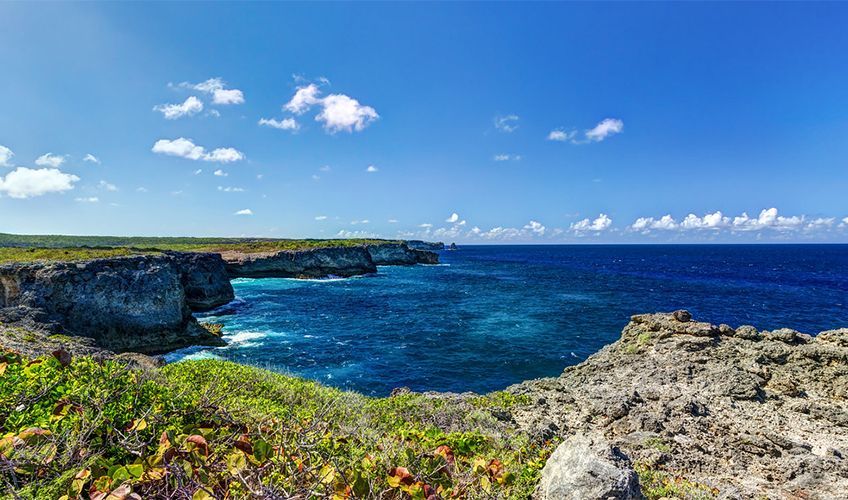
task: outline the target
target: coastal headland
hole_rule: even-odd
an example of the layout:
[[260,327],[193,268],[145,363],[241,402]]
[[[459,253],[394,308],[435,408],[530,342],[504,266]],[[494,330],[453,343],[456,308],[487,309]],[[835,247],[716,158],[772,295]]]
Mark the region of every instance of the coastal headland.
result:
[[282,248],[284,243],[252,242],[98,247],[4,247],[0,267],[0,457],[7,466],[0,474],[4,493],[23,498],[151,498],[173,496],[200,498],[273,498],[299,495],[342,498],[701,498],[836,499],[848,491],[848,328],[808,334],[789,329],[761,331],[750,325],[733,326],[696,321],[687,311],[632,316],[617,341],[555,377],[527,381],[491,394],[415,393],[400,387],[387,398],[372,398],[268,371],[215,360],[189,361],[163,366],[152,354],[194,344],[220,345],[215,329],[198,325],[191,313],[211,309],[233,300],[230,278],[349,276],[377,272],[377,265],[409,265],[438,262],[438,254],[410,242],[364,241]]

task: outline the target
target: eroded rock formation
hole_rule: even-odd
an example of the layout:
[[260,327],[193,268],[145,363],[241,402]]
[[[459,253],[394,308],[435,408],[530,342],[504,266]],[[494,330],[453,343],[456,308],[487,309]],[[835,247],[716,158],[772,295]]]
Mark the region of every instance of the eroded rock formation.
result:
[[842,498],[848,489],[848,329],[825,331],[814,337],[787,329],[759,332],[752,326],[732,327],[692,321],[689,313],[635,315],[618,340],[580,364],[566,369],[560,377],[526,381],[507,390],[530,397],[532,403],[514,410],[512,416],[520,427],[538,438],[564,437],[568,446],[570,436],[601,435],[637,465],[676,477],[695,492],[707,497],[715,494],[728,498]]

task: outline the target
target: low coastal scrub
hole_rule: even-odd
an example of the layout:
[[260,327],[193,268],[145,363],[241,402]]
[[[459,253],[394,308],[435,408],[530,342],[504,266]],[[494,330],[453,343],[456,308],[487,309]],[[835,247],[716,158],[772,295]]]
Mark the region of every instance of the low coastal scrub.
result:
[[0,483],[7,496],[23,498],[262,498],[266,497],[337,498],[528,498],[555,443],[533,443],[496,417],[521,399],[504,393],[473,397],[419,394],[401,391],[389,398],[371,398],[272,372],[216,360],[185,361],[152,371],[130,370],[116,361],[99,362],[86,357],[72,358],[61,350],[53,355],[30,360],[7,352],[0,360]]
[[286,239],[151,237],[66,236],[62,235],[16,235],[0,233],[0,264],[8,262],[57,261],[74,261],[101,258],[154,253],[164,251],[207,252],[224,252],[231,251],[253,253],[320,248],[350,247],[397,242],[392,240],[366,239]]

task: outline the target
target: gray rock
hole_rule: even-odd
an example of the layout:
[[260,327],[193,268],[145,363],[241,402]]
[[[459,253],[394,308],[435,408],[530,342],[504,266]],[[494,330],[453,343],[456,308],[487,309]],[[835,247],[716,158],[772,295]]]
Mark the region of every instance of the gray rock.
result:
[[445,244],[442,242],[428,242],[420,240],[407,240],[406,243],[411,249],[418,250],[436,251],[440,251],[445,249]]
[[339,247],[317,248],[304,250],[255,253],[248,253],[231,251],[220,253],[226,263],[227,272],[230,277],[245,277],[258,278],[265,277],[320,278],[330,276],[339,276],[346,277],[374,273],[378,270],[368,250],[362,246],[354,247]]
[[226,264],[218,253],[202,253],[172,252],[168,254],[178,262],[187,305],[194,311],[207,311],[228,303],[234,299],[234,291],[227,273]]
[[98,347],[114,351],[134,351],[148,353],[158,353],[196,344],[220,345],[222,341],[198,326],[187,303],[180,266],[176,259],[169,255],[156,254],[152,255],[112,258],[70,263],[64,262],[0,265],[0,309],[4,310],[0,315],[7,318],[23,311],[20,321],[54,325],[67,335],[93,338]]
[[689,322],[692,318],[691,312],[684,310],[677,310],[672,313],[673,317],[678,321],[683,322]]
[[552,500],[571,499],[576,500],[637,499],[642,498],[637,474],[633,469],[629,459],[599,435],[576,435],[561,443],[548,460],[542,471],[542,479],[534,497],[540,500]]
[[420,263],[431,264],[435,264],[439,262],[439,257],[437,253],[431,251],[415,249],[410,248],[406,243],[383,243],[381,244],[369,245],[366,247],[375,265],[414,265]]
[[684,323],[667,314],[634,315],[618,340],[577,365],[567,368],[559,378],[528,381],[506,390],[524,396],[531,403],[511,409],[512,419],[531,436],[540,436],[539,429],[551,429],[554,436],[567,440],[574,435],[602,435],[613,445],[642,466],[655,467],[661,477],[680,478],[679,487],[687,489],[686,499],[715,496],[726,498],[841,498],[848,489],[848,462],[843,455],[848,446],[848,329],[826,331],[811,340],[805,335],[783,329],[759,335],[753,326],[737,327],[732,335],[719,334],[727,329],[691,320]]

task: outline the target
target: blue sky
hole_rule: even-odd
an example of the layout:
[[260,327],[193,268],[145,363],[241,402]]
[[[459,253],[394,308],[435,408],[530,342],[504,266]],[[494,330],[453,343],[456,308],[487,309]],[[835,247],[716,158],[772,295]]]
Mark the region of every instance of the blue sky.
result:
[[500,4],[48,4],[0,4],[0,232],[138,235],[202,235],[283,237],[400,236],[472,243],[806,241],[848,241],[848,23],[848,5],[796,3]]

